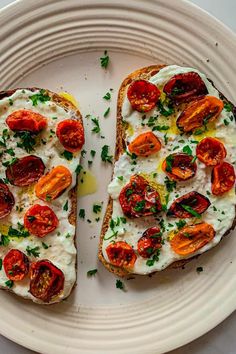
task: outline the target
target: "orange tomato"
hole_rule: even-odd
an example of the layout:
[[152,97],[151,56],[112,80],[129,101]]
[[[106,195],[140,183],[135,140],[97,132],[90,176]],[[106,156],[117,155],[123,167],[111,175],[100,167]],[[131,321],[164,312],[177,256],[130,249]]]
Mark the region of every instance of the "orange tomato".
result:
[[174,252],[182,256],[187,256],[192,254],[204,246],[208,243],[213,239],[215,235],[215,231],[213,227],[207,223],[203,222],[201,223],[192,225],[188,225],[182,228],[173,238],[170,242],[171,247]]
[[146,157],[153,154],[157,152],[161,149],[161,144],[159,140],[155,135],[155,134],[151,132],[147,132],[141,134],[134,139],[129,145],[129,149],[130,153],[134,153],[135,155],[140,156]]
[[72,183],[72,177],[71,173],[66,167],[62,166],[56,166],[48,173],[40,178],[35,187],[35,192],[37,197],[45,201],[49,201],[55,199],[62,194],[65,189]]
[[203,126],[209,122],[211,122],[217,119],[223,109],[224,105],[223,101],[215,97],[211,96],[205,96],[187,105],[186,109],[181,113],[176,122],[178,128],[185,133],[189,133],[194,131],[194,130]]
[[212,193],[215,195],[221,195],[233,188],[235,181],[236,178],[234,169],[233,165],[232,165],[227,162],[224,161],[214,167],[212,171],[212,177],[211,175],[212,185]]

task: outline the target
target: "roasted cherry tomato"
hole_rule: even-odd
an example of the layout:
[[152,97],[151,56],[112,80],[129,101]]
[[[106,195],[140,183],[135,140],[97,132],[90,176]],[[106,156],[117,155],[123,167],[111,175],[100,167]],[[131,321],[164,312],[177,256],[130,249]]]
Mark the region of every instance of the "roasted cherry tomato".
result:
[[0,219],[1,219],[7,216],[11,211],[15,203],[14,197],[12,193],[10,191],[7,185],[0,181]]
[[159,140],[155,135],[155,134],[151,132],[147,132],[141,134],[134,139],[128,146],[130,153],[134,153],[135,155],[140,156],[146,157],[158,152],[161,148],[161,144]]
[[137,246],[139,255],[144,258],[148,258],[152,256],[155,252],[156,250],[161,248],[162,247],[161,240],[162,242],[161,233],[159,227],[151,227],[146,230],[138,241]]
[[23,187],[24,186],[28,186],[38,181],[41,176],[43,175],[45,168],[45,166],[41,158],[31,155],[16,160],[13,164],[9,165],[6,170],[6,176],[12,185]]
[[121,191],[119,197],[119,201],[122,208],[124,214],[128,217],[132,218],[152,215],[156,214],[162,210],[159,193],[150,185],[146,179],[139,175],[135,175],[131,177],[130,181]]
[[190,218],[196,216],[205,212],[211,204],[208,198],[199,193],[195,191],[186,194],[175,200],[170,207],[167,213],[167,217],[168,216],[180,218]]
[[234,186],[235,182],[235,174],[234,167],[230,164],[226,162],[222,162],[213,168],[212,173],[211,179],[212,181],[212,193],[215,195],[219,195],[224,194],[224,193],[229,191]]
[[197,165],[195,161],[193,160],[193,156],[188,155],[184,153],[175,153],[177,154],[172,154],[167,157],[163,162],[162,167],[163,171],[171,178],[178,181],[182,181],[187,180],[195,176],[197,169]]
[[67,151],[74,152],[81,150],[81,149],[85,142],[83,125],[82,125],[81,121],[73,119],[67,119],[62,121],[57,125],[56,134],[59,140],[63,146]]
[[55,199],[59,196],[64,192],[66,188],[70,186],[72,182],[72,177],[71,173],[66,167],[62,166],[56,166],[48,173],[40,178],[35,187],[36,196],[40,199],[44,200],[45,201],[49,201]]
[[172,77],[166,84],[163,89],[163,90],[169,98],[177,104],[179,103],[188,102],[194,99],[199,96],[207,94],[208,92],[205,84],[199,75],[195,72],[188,72],[184,73],[178,74]]
[[196,154],[199,160],[208,166],[214,166],[218,164],[226,157],[227,153],[225,148],[223,144],[218,140],[214,138],[208,137],[206,137],[198,143],[196,150]]
[[53,210],[47,206],[44,206],[37,204],[31,207],[31,208],[26,211],[24,218],[24,224],[25,228],[29,230],[30,233],[37,236],[41,238],[45,236],[50,233],[56,229],[59,223],[58,219]]
[[47,120],[45,117],[38,113],[28,110],[17,110],[19,111],[15,111],[7,117],[6,122],[9,128],[13,131],[28,131],[33,133],[37,133],[46,128],[47,126]]
[[128,244],[125,242],[122,241],[118,242],[112,243],[107,246],[106,250],[110,263],[118,267],[129,268],[133,268],[135,262],[137,258],[137,257],[132,247]]
[[130,84],[127,93],[128,98],[133,109],[139,112],[147,112],[153,109],[155,106],[159,98],[161,93],[157,86],[145,80],[137,80]]
[[21,251],[16,249],[11,249],[6,255],[3,260],[3,264],[6,275],[10,280],[15,281],[19,281],[25,278],[29,271],[29,260],[27,256],[22,252]]
[[175,253],[180,254],[178,255],[186,256],[194,253],[211,241],[215,235],[215,231],[213,227],[207,223],[203,222],[201,223],[192,225],[188,225],[182,228],[170,241],[171,247]]
[[224,105],[223,101],[213,96],[206,96],[193,102],[188,104],[185,110],[181,113],[176,122],[178,128],[182,131],[186,133],[191,133],[195,130],[207,124],[207,123],[215,121],[218,117],[223,109]]
[[30,269],[30,293],[35,297],[45,302],[50,302],[53,297],[59,295],[63,289],[64,285],[64,276],[63,272],[54,265],[54,264],[47,260],[40,260],[40,261],[32,263]]

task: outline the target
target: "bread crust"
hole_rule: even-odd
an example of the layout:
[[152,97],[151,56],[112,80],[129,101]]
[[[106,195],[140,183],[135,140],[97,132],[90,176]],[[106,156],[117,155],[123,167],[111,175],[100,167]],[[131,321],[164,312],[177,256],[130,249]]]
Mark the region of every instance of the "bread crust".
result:
[[[79,120],[83,127],[83,122],[81,113],[75,105],[70,101],[51,91],[47,89],[44,89],[46,94],[51,97],[51,101],[53,101],[67,112],[70,110],[73,111],[73,119]],[[71,189],[69,193],[69,197],[71,202],[71,209],[68,218],[69,223],[76,227],[77,215],[77,185],[78,179],[75,186]],[[6,91],[0,91],[0,100],[13,94],[18,90],[23,90],[23,89],[31,91],[32,93],[41,89],[33,86],[33,88],[19,88]],[[76,281],[67,297],[55,302],[51,303],[41,303],[36,302],[37,304],[44,305],[52,305],[59,302],[63,301],[70,296],[71,293],[74,289],[76,285]],[[12,293],[18,297],[22,298],[28,301],[33,301],[28,298],[19,295],[10,289],[4,287],[0,287],[1,290],[5,290]],[[74,244],[76,248],[76,232],[75,230],[74,239]],[[77,275],[77,261],[76,259],[75,269]]]
[[[154,75],[158,73],[161,69],[167,66],[165,63],[160,65],[153,65],[139,69],[133,72],[125,78],[120,87],[118,95],[117,104],[117,116],[116,135],[115,162],[119,159],[120,155],[123,154],[126,148],[125,137],[125,126],[122,122],[122,107],[126,92],[128,87],[133,80],[143,79],[148,80]],[[108,229],[112,215],[113,209],[113,201],[110,196],[108,202],[103,221],[100,237],[98,257],[104,266],[111,272],[120,277],[124,277],[134,273],[129,273],[126,269],[119,267],[114,266],[106,261],[103,255],[102,250],[103,239]],[[197,258],[201,255],[197,255],[190,258],[177,261],[167,267],[175,269],[180,268],[184,268],[184,266],[192,260]],[[222,238],[229,234],[236,226],[236,206],[235,209],[235,217],[232,225],[230,229],[226,231]],[[233,104],[221,93],[220,94],[220,98],[225,102]],[[209,80],[213,85],[214,86],[213,82]],[[234,110],[235,113],[235,107]]]

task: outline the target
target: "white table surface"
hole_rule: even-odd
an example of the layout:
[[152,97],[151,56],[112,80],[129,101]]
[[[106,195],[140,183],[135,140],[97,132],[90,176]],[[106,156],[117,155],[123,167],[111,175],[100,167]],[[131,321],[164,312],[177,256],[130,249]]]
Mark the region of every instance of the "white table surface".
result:
[[[236,312],[218,326],[207,334],[187,345],[178,349],[168,353],[169,354],[236,354]],[[191,0],[191,1],[210,13],[220,20],[236,32],[236,0]],[[1,336],[0,337],[0,354],[34,354],[35,352],[26,349],[16,344]],[[0,9],[14,1],[12,0],[0,0]]]

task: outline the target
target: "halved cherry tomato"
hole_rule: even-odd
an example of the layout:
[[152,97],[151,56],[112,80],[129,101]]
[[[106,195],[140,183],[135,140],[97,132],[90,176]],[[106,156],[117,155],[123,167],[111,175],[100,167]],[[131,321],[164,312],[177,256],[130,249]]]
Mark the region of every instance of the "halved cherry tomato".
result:
[[[195,191],[192,191],[180,197],[173,202],[169,209],[167,213],[167,217],[168,216],[180,218],[190,218],[195,216],[198,214],[201,214],[205,212],[211,204],[208,198],[201,194]],[[192,209],[192,213],[186,210],[189,206],[191,211]],[[187,206],[187,208],[183,207]],[[195,211],[197,214],[194,213]]]
[[197,165],[195,161],[193,160],[193,156],[185,154],[186,153],[175,153],[177,154],[172,154],[167,157],[163,162],[162,167],[163,171],[171,178],[178,181],[182,181],[187,180],[194,177],[196,173],[197,169]]
[[159,227],[151,227],[146,230],[138,241],[137,246],[139,255],[144,258],[148,258],[155,253],[156,250],[161,248],[162,246],[161,241],[162,241],[160,229]]
[[137,80],[130,84],[127,93],[128,98],[133,109],[139,112],[147,112],[153,109],[155,106],[159,98],[161,93],[157,86],[145,80]]
[[32,263],[30,269],[30,292],[34,297],[39,299],[45,302],[50,302],[53,297],[59,295],[62,290],[64,286],[64,276],[63,272],[52,263],[47,260],[40,260],[40,261]]
[[155,135],[155,134],[151,132],[147,132],[141,134],[134,139],[128,146],[130,153],[134,153],[135,155],[140,156],[146,157],[151,155],[157,152],[161,149],[161,144],[159,140]]
[[207,94],[208,92],[205,84],[199,75],[195,72],[188,72],[186,73],[181,73],[174,76],[165,84],[163,90],[171,100],[175,101],[175,103],[179,103],[188,102],[194,99],[199,96]]
[[226,157],[227,153],[225,148],[223,144],[217,139],[210,137],[206,137],[198,143],[196,150],[196,154],[199,160],[208,166],[214,166],[218,164]]
[[56,134],[61,143],[66,150],[72,152],[72,153],[81,150],[82,147],[85,141],[84,134],[84,130],[81,121],[73,119],[67,119],[62,121],[57,125]]
[[26,211],[24,218],[24,224],[25,228],[29,230],[30,233],[37,236],[41,238],[45,236],[50,233],[56,229],[59,223],[58,219],[56,215],[52,209],[47,206],[44,206],[37,204],[31,207],[31,208]]
[[119,197],[119,201],[124,214],[128,217],[132,218],[137,217],[147,216],[156,214],[162,210],[159,193],[155,188],[150,185],[146,179],[139,175],[135,175],[131,177],[130,181],[121,191]]
[[8,215],[9,215],[15,203],[14,197],[12,193],[10,191],[7,185],[0,181],[0,220]]
[[10,280],[15,281],[20,281],[25,278],[29,271],[29,260],[27,256],[22,252],[21,251],[16,249],[11,249],[6,255],[3,260],[3,264],[6,275]]
[[63,193],[67,187],[69,187],[72,182],[72,176],[70,171],[64,166],[56,166],[48,173],[40,178],[35,187],[36,196],[40,199],[44,200],[45,201],[49,201],[55,199]]
[[43,175],[45,168],[45,166],[43,162],[39,157],[31,155],[18,159],[12,164],[8,166],[5,172],[8,179],[12,185],[24,187],[22,186],[28,186],[38,181],[41,176]]
[[37,133],[46,128],[47,126],[47,120],[45,117],[38,113],[28,110],[17,110],[19,111],[15,111],[7,117],[6,122],[9,128],[13,131],[28,131],[33,133]]
[[235,172],[234,167],[230,164],[226,162],[222,162],[213,168],[212,173],[211,179],[212,181],[212,193],[215,195],[219,195],[224,194],[224,193],[229,191],[234,186],[235,182]]
[[113,243],[112,243],[107,246],[106,250],[110,263],[118,267],[129,268],[133,268],[135,262],[137,258],[137,257],[133,249],[130,245],[125,242],[121,241]]
[[223,109],[224,105],[223,101],[213,96],[206,96],[193,102],[189,103],[185,110],[181,113],[176,122],[178,128],[182,131],[186,133],[192,132],[196,129],[201,127],[205,125],[209,122],[212,122],[217,119]]
[[170,242],[172,248],[174,252],[180,255],[185,256],[189,255],[197,251],[208,243],[213,239],[215,235],[215,231],[213,227],[207,223],[203,222],[201,223],[192,225],[188,225],[184,227],[174,236]]

